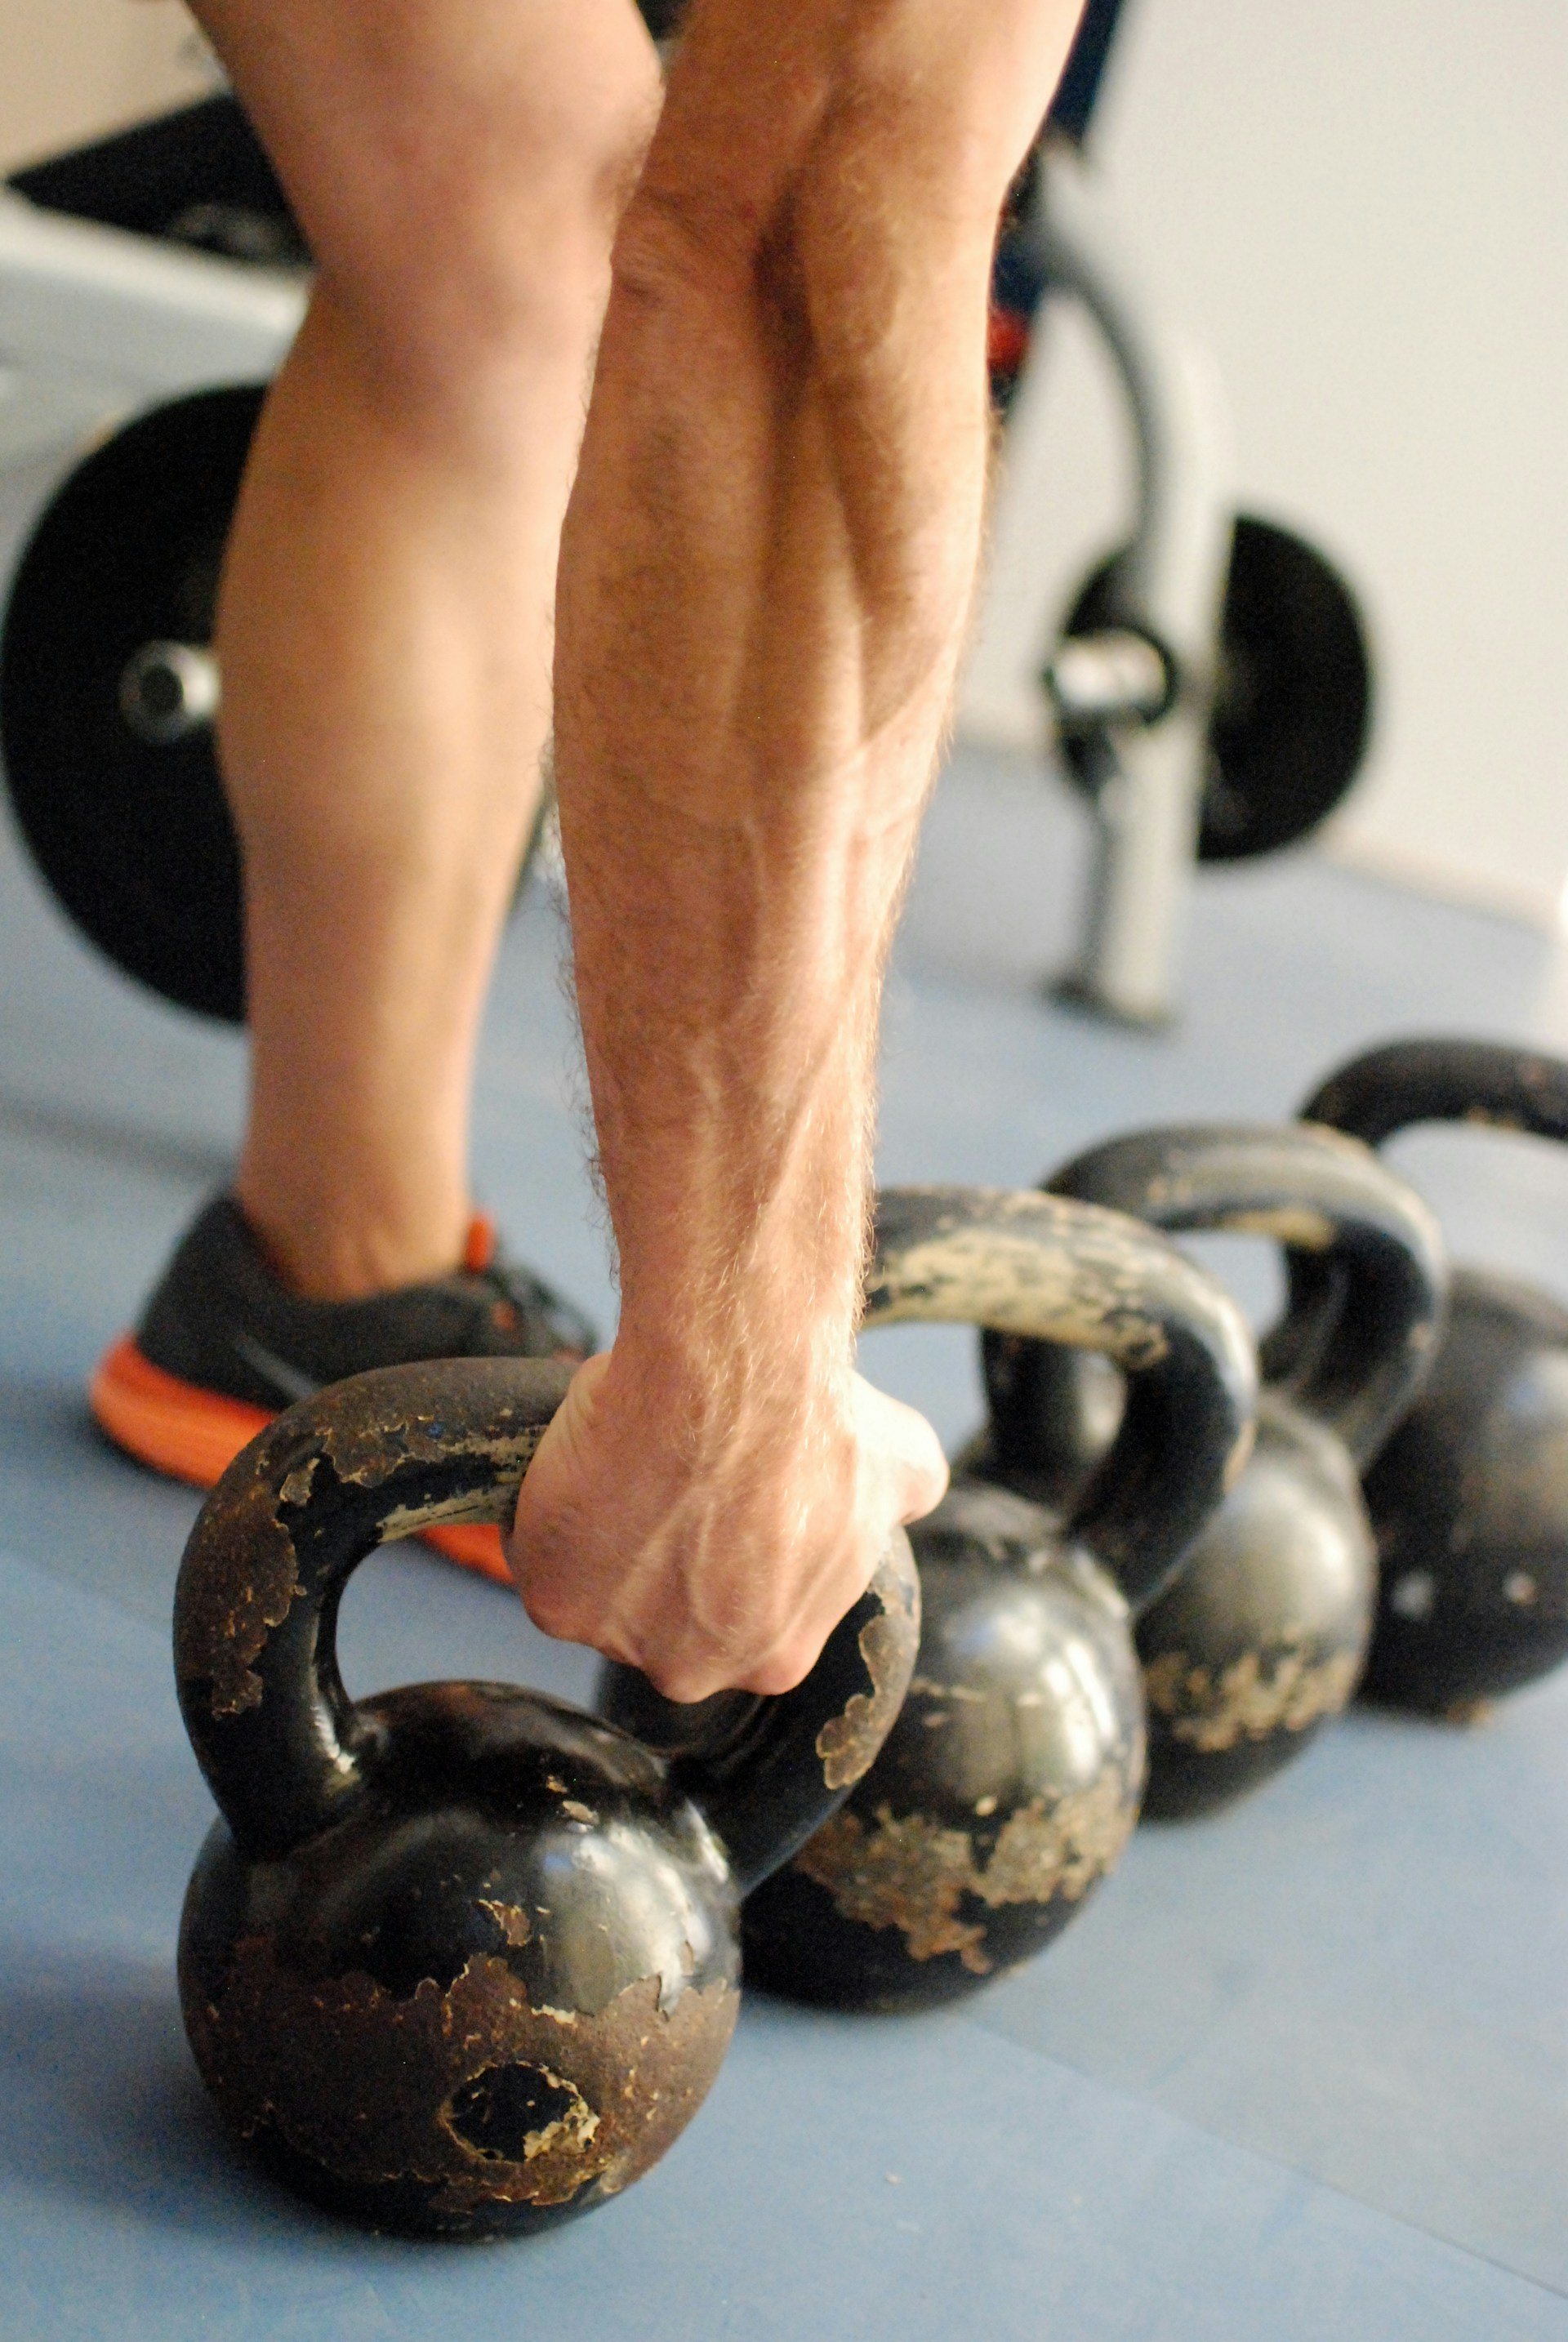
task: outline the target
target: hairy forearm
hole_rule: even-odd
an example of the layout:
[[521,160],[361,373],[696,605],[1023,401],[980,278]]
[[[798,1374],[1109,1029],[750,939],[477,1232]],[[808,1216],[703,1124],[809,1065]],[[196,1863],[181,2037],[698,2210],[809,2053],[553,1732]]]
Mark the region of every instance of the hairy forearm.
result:
[[[670,638],[647,646],[656,671],[693,677],[666,729],[650,718],[622,738],[610,682],[558,719],[563,821],[571,880],[577,986],[603,1175],[619,1251],[623,1290],[621,1349],[643,1369],[674,1377],[704,1409],[748,1409],[834,1366],[849,1370],[870,1164],[869,1116],[882,967],[949,696],[964,599],[954,598],[952,637],[900,702],[868,710],[864,656],[893,615],[871,605],[845,549],[844,518],[830,484],[802,512],[798,467],[784,523],[809,556],[818,604],[808,624],[790,626],[772,583],[796,550],[759,535],[757,578],[732,586],[729,631],[717,617],[694,641],[690,611],[668,600]],[[665,479],[662,555],[703,535],[714,506],[734,495],[734,478],[688,481],[690,509],[673,528]],[[757,501],[779,505],[796,450],[783,433]]]
[[581,1012],[603,1174],[621,1258],[622,1351],[685,1384],[704,1408],[739,1407],[810,1370],[849,1364],[861,1264],[878,996],[888,938],[952,691],[974,567],[988,435],[982,333],[989,222],[913,303],[881,222],[814,218],[786,191],[749,251],[702,255],[707,275],[694,285],[664,215],[650,205],[624,238],[563,578],[557,759]]
[[605,1193],[619,1251],[624,1309],[614,1351],[584,1369],[524,1484],[511,1551],[536,1621],[646,1667],[677,1698],[730,1685],[776,1692],[797,1681],[868,1577],[890,1528],[937,1502],[946,1471],[931,1426],[853,1373],[870,1175],[873,1074],[884,955],[954,689],[977,557],[989,440],[984,318],[995,215],[1066,45],[1069,0],[695,0],[643,181],[623,225],[579,475],[566,521],[557,607],[556,766],[580,1010]]
[[713,823],[627,790],[603,792],[574,856],[574,895],[578,985],[602,1167],[621,1258],[624,1346],[710,1407],[754,1405],[772,1396],[774,1379],[850,1364],[869,1172],[868,1116],[882,962],[926,773],[915,766],[907,776],[908,810],[872,829],[856,820],[855,790],[754,819]]

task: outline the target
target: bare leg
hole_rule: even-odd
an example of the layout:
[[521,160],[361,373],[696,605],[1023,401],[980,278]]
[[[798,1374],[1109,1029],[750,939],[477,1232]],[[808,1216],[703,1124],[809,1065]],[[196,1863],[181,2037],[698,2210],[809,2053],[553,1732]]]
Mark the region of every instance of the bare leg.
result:
[[237,1185],[247,1216],[299,1292],[345,1298],[451,1269],[461,1254],[470,1207],[466,1160],[472,1062],[484,993],[536,796],[549,704],[552,605],[559,529],[577,448],[614,221],[659,104],[657,64],[631,0],[205,0],[199,9],[268,143],[317,254],[321,275],[307,323],[266,406],[242,500],[222,596],[223,756],[245,856],[253,1063],[252,1111]]
[[620,1250],[624,1311],[614,1352],[584,1370],[524,1486],[512,1553],[525,1600],[542,1625],[639,1663],[684,1699],[734,1682],[774,1691],[796,1681],[868,1576],[890,1526],[934,1503],[944,1471],[927,1426],[858,1382],[850,1369],[863,1252],[877,1005],[884,949],[950,703],[977,559],[989,429],[983,347],[989,261],[1001,200],[1048,103],[1076,21],[1071,0],[696,0],[643,179],[623,222],[589,425],[563,548],[557,665],[557,766],[581,1007],[604,1177]]

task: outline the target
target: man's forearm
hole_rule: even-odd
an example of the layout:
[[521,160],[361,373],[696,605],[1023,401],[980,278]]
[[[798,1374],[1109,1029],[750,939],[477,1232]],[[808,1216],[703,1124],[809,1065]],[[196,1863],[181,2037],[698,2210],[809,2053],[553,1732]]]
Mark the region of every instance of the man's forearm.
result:
[[851,1364],[863,1262],[878,1000],[886,945],[953,691],[976,565],[989,444],[984,324],[995,216],[1071,36],[1070,0],[694,0],[658,133],[622,230],[581,466],[563,541],[556,666],[556,766],[582,1023],[606,1196],[619,1248],[624,1315],[613,1354],[584,1369],[524,1486],[513,1549],[525,1598],[540,1624],[646,1666],[678,1698],[734,1684],[775,1692],[796,1681],[869,1576],[890,1527],[931,1507],[945,1473],[930,1426],[859,1381]]
[[[622,1259],[624,1343],[700,1385],[716,1356],[734,1373],[781,1369],[802,1343],[847,1366],[858,1285],[878,993],[886,943],[953,685],[975,560],[987,431],[982,329],[990,219],[922,285],[928,337],[912,408],[916,335],[903,255],[880,220],[826,215],[828,197],[798,193],[802,170],[835,136],[824,59],[804,56],[788,81],[799,152],[758,156],[752,243],[704,248],[691,274],[680,241],[693,225],[660,211],[656,170],[624,235],[600,366],[620,395],[596,408],[572,531],[560,622],[571,692],[557,702],[558,756],[580,1002],[604,1176]],[[638,659],[639,689],[628,695],[610,664],[584,676],[583,640]]]
[[654,1366],[691,1384],[694,1404],[724,1360],[713,1403],[742,1396],[734,1380],[769,1352],[784,1372],[794,1356],[848,1369],[856,1307],[869,1160],[868,1118],[882,962],[929,766],[929,754],[907,775],[907,807],[871,828],[853,788],[839,788],[822,805],[763,806],[758,817],[712,822],[628,787],[591,790],[574,865],[574,946],[602,1168],[620,1254],[624,1297],[621,1336],[644,1369]]

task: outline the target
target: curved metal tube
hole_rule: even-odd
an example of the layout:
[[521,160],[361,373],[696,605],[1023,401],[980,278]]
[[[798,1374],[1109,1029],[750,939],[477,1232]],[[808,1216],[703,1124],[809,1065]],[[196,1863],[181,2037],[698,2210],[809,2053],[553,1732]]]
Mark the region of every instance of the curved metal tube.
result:
[[1121,574],[1118,617],[1158,646],[1172,666],[1174,686],[1160,716],[1107,725],[1104,734],[1115,765],[1096,799],[1097,851],[1083,941],[1064,993],[1086,1006],[1124,1021],[1158,1026],[1174,1013],[1175,976],[1203,786],[1215,662],[1233,525],[1229,420],[1220,385],[1210,362],[1162,318],[1127,266],[1091,176],[1071,156],[1051,150],[1031,233],[1052,285],[1078,299],[1096,324],[1125,388],[1137,453],[1137,512],[1133,541]]

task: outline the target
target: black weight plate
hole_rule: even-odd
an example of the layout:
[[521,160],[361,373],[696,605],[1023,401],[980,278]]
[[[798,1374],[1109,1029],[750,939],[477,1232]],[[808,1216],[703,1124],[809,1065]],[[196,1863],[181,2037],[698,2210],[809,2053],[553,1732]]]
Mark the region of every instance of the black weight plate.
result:
[[284,190],[249,121],[233,95],[225,92],[31,165],[12,175],[8,184],[44,208],[152,236],[165,236],[228,253],[229,256],[298,265],[309,256]]
[[[1236,519],[1224,603],[1218,686],[1209,735],[1209,760],[1201,816],[1199,858],[1206,862],[1243,859],[1273,851],[1305,836],[1344,798],[1363,760],[1371,726],[1373,677],[1357,602],[1339,575],[1315,548],[1275,525],[1243,514]],[[1063,631],[1068,636],[1094,632],[1131,616],[1118,593],[1123,555],[1115,555],[1094,571],[1077,597]],[[1103,745],[1089,734],[1063,742],[1071,776],[1091,795],[1103,784],[1107,767]]]
[[65,481],[37,522],[14,581],[0,641],[0,746],[19,826],[42,874],[73,922],[122,969],[176,1004],[234,1022],[244,1021],[245,990],[238,848],[207,726],[167,746],[146,743],[129,729],[119,708],[120,677],[131,655],[151,640],[210,643],[219,567],[264,388],[248,385],[201,392],[145,413],[94,452]]

